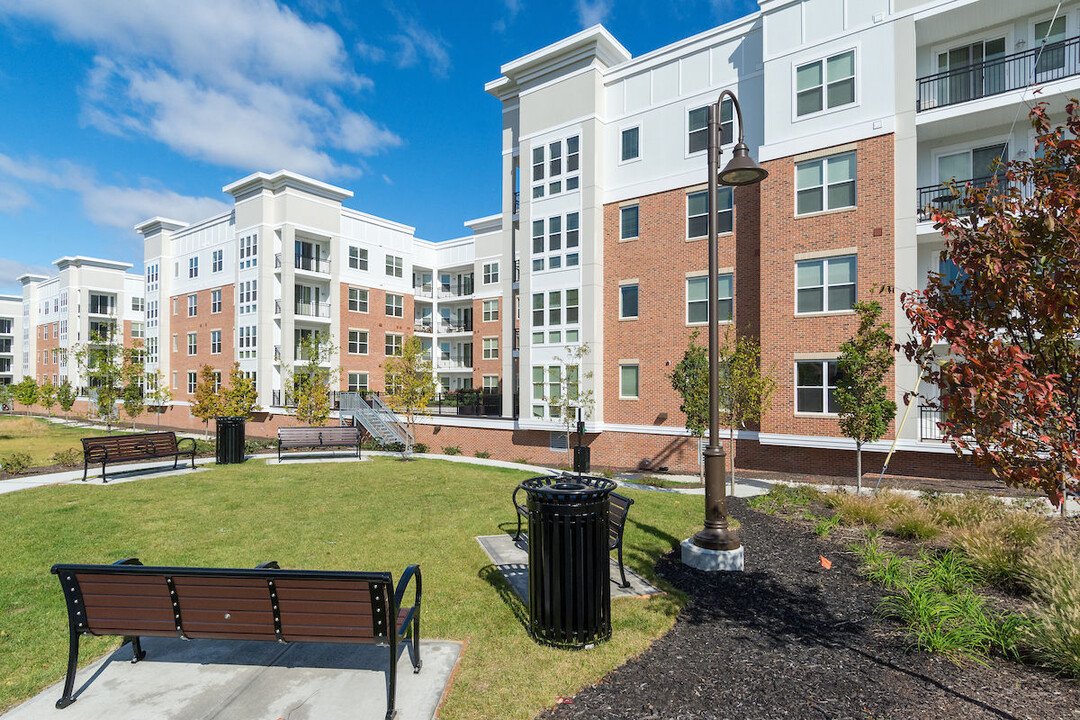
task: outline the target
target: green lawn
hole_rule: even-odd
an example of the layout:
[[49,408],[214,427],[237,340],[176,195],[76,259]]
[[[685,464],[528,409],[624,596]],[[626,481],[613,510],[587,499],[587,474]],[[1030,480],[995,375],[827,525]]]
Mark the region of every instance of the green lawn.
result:
[[[3,560],[0,569],[0,711],[62,679],[67,653],[67,619],[58,581],[48,571],[54,562],[106,563],[133,555],[147,564],[242,567],[276,559],[283,568],[389,570],[397,577],[409,563],[421,564],[424,592],[422,637],[468,641],[459,671],[442,711],[441,718],[530,718],[562,696],[569,696],[642,651],[671,626],[684,598],[674,595],[613,601],[613,640],[585,652],[563,651],[536,646],[515,615],[508,588],[473,537],[505,531],[516,518],[509,495],[526,473],[430,460],[403,462],[387,457],[363,463],[268,467],[259,460],[188,475],[120,484],[55,486],[0,495],[0,517],[4,518]],[[635,500],[625,536],[627,565],[662,587],[652,570],[655,559],[691,533],[703,515],[701,497],[630,491]],[[116,638],[87,638],[81,656],[84,664],[116,647]]]
[[108,434],[103,431],[57,425],[43,419],[25,416],[1,415],[0,420],[0,458],[14,452],[24,452],[30,454],[33,466],[52,465],[54,453],[72,448],[81,450],[80,438]]

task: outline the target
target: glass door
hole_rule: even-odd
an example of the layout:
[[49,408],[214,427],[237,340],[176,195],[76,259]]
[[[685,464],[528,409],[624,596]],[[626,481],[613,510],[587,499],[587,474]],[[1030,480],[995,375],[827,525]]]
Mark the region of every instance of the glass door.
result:
[[1066,35],[1066,17],[1058,17],[1052,21],[1048,20],[1035,24],[1035,41],[1034,46],[1038,53],[1038,60],[1036,64],[1036,81],[1040,82],[1064,76],[1066,53],[1064,42]]
[[999,61],[1005,56],[1005,37],[968,44],[938,54],[938,71],[950,73],[942,82],[938,93],[944,104],[953,104],[984,96],[1004,92],[1006,88],[1005,63]]

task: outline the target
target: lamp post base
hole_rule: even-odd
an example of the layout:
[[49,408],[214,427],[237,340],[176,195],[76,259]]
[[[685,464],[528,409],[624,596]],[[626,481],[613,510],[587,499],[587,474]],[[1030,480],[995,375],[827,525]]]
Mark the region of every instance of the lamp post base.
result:
[[693,568],[706,571],[744,571],[744,548],[741,546],[733,550],[709,550],[695,545],[692,538],[688,538],[681,543],[681,557],[682,563]]

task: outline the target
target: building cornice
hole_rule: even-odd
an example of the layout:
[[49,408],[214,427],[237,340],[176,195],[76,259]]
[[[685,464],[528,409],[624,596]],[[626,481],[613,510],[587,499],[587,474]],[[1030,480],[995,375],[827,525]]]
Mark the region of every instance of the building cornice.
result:
[[237,202],[244,200],[264,192],[276,195],[290,188],[338,202],[354,197],[353,192],[297,173],[282,169],[272,174],[261,172],[255,173],[223,187],[222,191],[232,195]]

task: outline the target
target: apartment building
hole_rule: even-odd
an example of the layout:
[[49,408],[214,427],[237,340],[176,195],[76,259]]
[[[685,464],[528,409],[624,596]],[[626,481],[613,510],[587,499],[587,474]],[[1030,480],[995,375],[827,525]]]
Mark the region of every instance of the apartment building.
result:
[[18,295],[0,295],[0,384],[9,384],[20,381],[22,375],[19,354],[21,334],[22,308],[22,297]]
[[[50,277],[28,273],[18,278],[23,288],[19,310],[20,321],[12,326],[21,330],[15,337],[17,373],[12,379],[30,376],[40,383],[47,381],[58,385],[66,380],[77,388],[86,389],[89,384],[77,361],[76,349],[110,333],[127,347],[144,338],[144,285],[141,275],[129,272],[133,264],[82,256],[55,259],[57,275]],[[0,309],[0,350],[3,346],[3,311]]]

